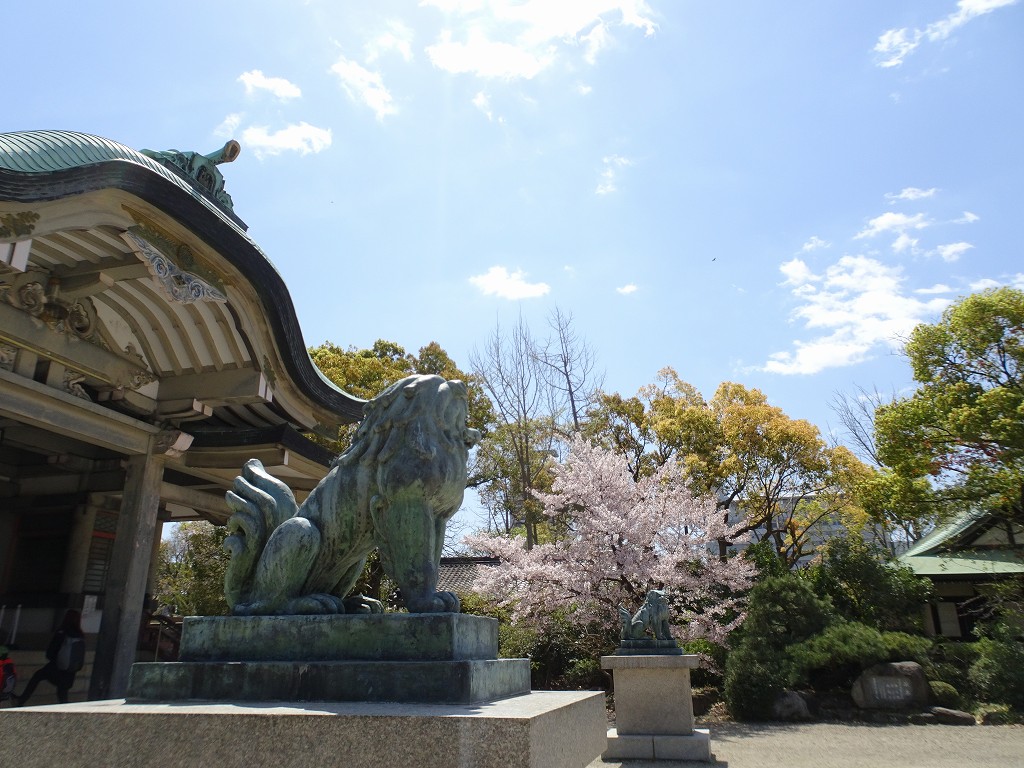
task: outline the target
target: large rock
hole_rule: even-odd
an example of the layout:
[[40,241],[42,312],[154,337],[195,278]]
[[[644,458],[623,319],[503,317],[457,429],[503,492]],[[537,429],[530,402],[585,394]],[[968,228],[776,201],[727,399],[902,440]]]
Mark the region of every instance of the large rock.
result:
[[852,687],[851,694],[857,706],[864,709],[917,710],[925,708],[928,704],[930,689],[922,667],[915,662],[894,662],[875,665],[862,673],[857,679]]
[[789,721],[806,721],[812,719],[809,707],[806,700],[800,693],[792,691],[783,691],[774,700],[772,706],[772,716],[774,720]]

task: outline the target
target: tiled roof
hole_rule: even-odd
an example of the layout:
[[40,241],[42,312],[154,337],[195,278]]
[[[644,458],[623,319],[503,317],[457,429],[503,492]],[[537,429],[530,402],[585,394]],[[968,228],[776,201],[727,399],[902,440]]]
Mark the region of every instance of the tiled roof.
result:
[[499,558],[484,558],[454,557],[452,558],[442,558],[439,569],[438,590],[459,593],[471,593],[473,585],[481,569],[493,567],[499,564]]

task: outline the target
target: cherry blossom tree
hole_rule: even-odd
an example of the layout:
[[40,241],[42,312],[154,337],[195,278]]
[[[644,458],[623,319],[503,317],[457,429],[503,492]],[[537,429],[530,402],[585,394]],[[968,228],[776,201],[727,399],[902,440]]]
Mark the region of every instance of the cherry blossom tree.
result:
[[686,488],[681,468],[670,462],[636,481],[624,457],[577,438],[571,443],[566,461],[556,468],[552,494],[537,494],[549,519],[556,520],[563,535],[553,543],[539,544],[527,550],[521,537],[477,535],[465,539],[470,548],[500,558],[501,565],[487,569],[475,586],[481,593],[511,610],[513,620],[543,621],[560,611],[568,611],[575,622],[613,632],[618,627],[618,606],[632,611],[639,607],[650,589],[666,589],[672,602],[675,637],[681,641],[702,638],[720,643],[743,619],[741,594],[751,585],[752,567],[743,557],[718,557],[718,540],[742,541],[726,523],[712,500],[694,498]]

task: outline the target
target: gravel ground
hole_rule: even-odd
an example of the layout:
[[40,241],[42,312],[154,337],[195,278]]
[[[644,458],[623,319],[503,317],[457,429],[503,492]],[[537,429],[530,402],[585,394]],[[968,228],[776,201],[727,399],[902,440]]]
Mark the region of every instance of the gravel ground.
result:
[[595,761],[587,768],[630,768],[715,766],[721,768],[929,768],[1024,768],[1024,726],[974,726],[837,724],[755,724],[722,723],[710,725],[713,763],[667,761]]

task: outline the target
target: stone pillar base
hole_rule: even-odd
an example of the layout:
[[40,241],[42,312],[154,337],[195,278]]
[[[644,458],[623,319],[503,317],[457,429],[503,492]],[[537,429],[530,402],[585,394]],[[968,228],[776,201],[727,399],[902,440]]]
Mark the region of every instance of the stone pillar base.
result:
[[341,766],[348,768],[465,768],[584,768],[599,757],[606,744],[606,722],[603,692],[537,692],[488,704],[444,705],[365,703],[323,703],[284,706],[281,702],[137,704],[116,700],[5,710],[2,716],[5,763],[23,768],[94,768],[98,766],[132,766],[136,768],[194,768],[201,765],[222,768]]
[[632,759],[655,760],[699,761],[708,762],[712,760],[709,729],[694,729],[690,735],[667,735],[661,734],[651,735],[637,734],[621,735],[613,728],[607,731],[607,747],[602,756],[606,760],[623,760]]

